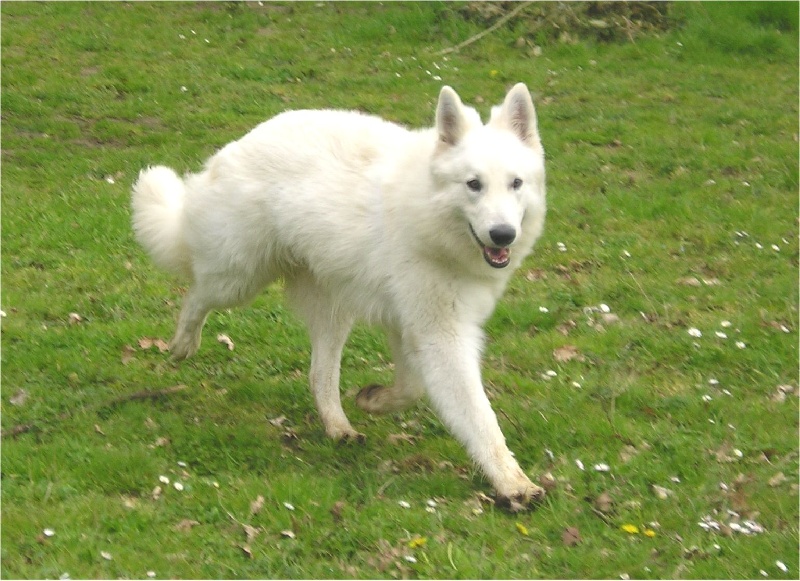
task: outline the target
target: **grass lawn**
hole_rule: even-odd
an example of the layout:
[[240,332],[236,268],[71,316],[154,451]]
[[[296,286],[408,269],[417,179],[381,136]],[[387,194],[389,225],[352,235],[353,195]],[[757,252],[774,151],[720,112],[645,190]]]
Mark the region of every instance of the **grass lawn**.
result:
[[[2,578],[114,577],[137,578],[387,578],[798,578],[798,3],[671,4],[669,31],[611,42],[551,33],[532,7],[459,52],[436,54],[490,27],[457,3],[254,3],[2,3],[2,32]],[[392,380],[384,335],[367,327],[356,328],[344,352],[342,381],[348,415],[367,440],[365,446],[338,446],[325,438],[307,386],[309,347],[305,330],[283,301],[279,283],[267,289],[250,307],[211,315],[197,356],[175,365],[153,340],[170,338],[184,287],[154,267],[132,238],[129,207],[130,186],[143,166],[157,163],[192,172],[214,151],[285,108],[359,108],[411,126],[429,126],[440,86],[448,83],[484,114],[519,80],[533,92],[548,163],[548,218],[544,237],[513,281],[488,325],[483,378],[505,434],[522,467],[552,490],[536,511],[511,516],[487,501],[491,488],[425,404],[396,417],[372,418],[356,409],[351,396],[363,385]],[[233,351],[215,339],[221,333],[233,339]]]

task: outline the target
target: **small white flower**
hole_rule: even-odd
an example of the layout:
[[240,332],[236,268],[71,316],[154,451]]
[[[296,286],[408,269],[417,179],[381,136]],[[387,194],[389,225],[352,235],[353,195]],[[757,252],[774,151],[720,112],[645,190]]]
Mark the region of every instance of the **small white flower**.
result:
[[539,309],[540,312],[544,313],[548,313],[549,311],[548,307],[540,306]]
[[719,485],[720,489],[727,492],[729,489],[728,485],[723,482],[720,482]]
[[780,251],[780,247],[777,245],[776,244],[772,244],[771,247],[775,252]]
[[156,573],[153,571],[147,571],[146,575],[147,575],[148,578],[154,578],[156,577]]
[[580,459],[576,459],[575,462],[575,463],[580,470],[585,470],[584,465]]
[[579,382],[572,382],[572,386],[578,389],[581,389],[582,386],[581,385]]
[[706,394],[702,396],[702,400],[705,402],[709,402],[712,401],[712,397],[710,395]]
[[188,91],[188,88],[185,86],[181,86],[180,89],[180,91],[184,93]]
[[107,176],[105,179],[106,182],[113,185],[114,183],[115,185],[115,179],[111,176]]
[[720,323],[721,327],[726,328],[730,328],[732,325],[731,321],[725,320]]
[[631,254],[626,250],[625,251],[624,249],[623,254],[626,258],[631,258]]
[[715,386],[719,385],[719,381],[717,379],[713,378],[712,378],[708,380],[709,385]]
[[785,573],[788,572],[788,568],[782,561],[778,560],[776,562],[776,566],[782,571]]
[[743,458],[744,454],[743,453],[740,449],[734,449],[733,452],[735,456],[739,458]]
[[557,246],[559,251],[562,252],[567,252],[567,248],[565,244],[562,242],[557,242]]
[[555,460],[555,457],[553,452],[549,449],[545,449],[545,452],[550,460],[553,461]]
[[758,250],[763,249],[763,245],[757,242],[756,241],[755,245]]
[[746,344],[744,342],[740,341],[739,341],[737,342],[736,343],[736,347],[740,349],[744,349],[746,348]]
[[610,307],[606,304],[600,304],[599,306],[600,310],[604,313],[610,313],[611,311]]
[[410,555],[408,555],[404,557],[404,560],[410,563],[417,563],[417,559],[414,557]]
[[680,478],[676,476],[672,476],[671,478],[670,476],[670,480],[675,483],[679,483],[681,482]]
[[548,370],[546,373],[547,376],[552,378],[557,376],[557,372],[553,370]]
[[159,481],[164,484],[169,484],[170,482],[169,478],[163,475],[160,475],[159,477]]
[[187,463],[183,461],[177,461],[177,465],[180,467],[185,468],[187,467]]
[[688,334],[693,337],[697,338],[702,337],[702,333],[699,329],[695,328],[691,328],[688,330]]
[[403,508],[408,509],[412,508],[411,507],[410,503],[406,502],[408,501],[400,500],[402,501],[398,501],[398,505]]
[[294,511],[295,509],[294,505],[288,502],[284,502],[283,504],[285,508],[291,511]]
[[716,331],[715,334],[718,338],[722,339],[726,339],[728,338],[726,333],[720,331]]
[[54,529],[50,528],[45,528],[43,531],[44,536],[48,537],[52,537],[56,534],[55,533]]
[[437,502],[435,500],[431,499],[430,499],[426,501],[427,506],[433,508],[434,508],[437,506]]
[[768,573],[764,570],[762,569],[758,572],[764,577],[768,577]]
[[176,481],[173,485],[175,489],[179,491],[183,491],[184,489],[184,485],[181,483]]
[[101,557],[106,560],[112,560],[113,558],[110,552],[105,551],[101,551]]
[[600,472],[608,472],[611,470],[610,469],[609,465],[603,463],[599,463],[594,465],[594,470]]

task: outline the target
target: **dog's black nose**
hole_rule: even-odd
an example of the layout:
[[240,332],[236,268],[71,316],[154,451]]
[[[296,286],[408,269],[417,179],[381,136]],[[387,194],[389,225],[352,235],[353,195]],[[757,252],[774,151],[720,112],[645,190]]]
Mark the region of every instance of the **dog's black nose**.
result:
[[508,224],[501,224],[492,228],[489,233],[491,240],[496,244],[500,246],[507,246],[511,244],[516,237],[516,231],[514,227]]

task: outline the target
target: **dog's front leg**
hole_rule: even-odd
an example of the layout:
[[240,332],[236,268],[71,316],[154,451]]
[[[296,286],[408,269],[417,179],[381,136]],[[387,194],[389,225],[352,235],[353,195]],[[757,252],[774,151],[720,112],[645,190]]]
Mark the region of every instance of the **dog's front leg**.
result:
[[465,328],[460,330],[449,330],[431,333],[429,328],[423,332],[407,334],[406,354],[418,365],[432,406],[457,439],[462,443],[475,461],[481,468],[496,490],[498,502],[514,511],[525,509],[531,501],[541,499],[545,491],[531,482],[521,469],[509,450],[482,385],[480,373],[480,330],[476,328]]

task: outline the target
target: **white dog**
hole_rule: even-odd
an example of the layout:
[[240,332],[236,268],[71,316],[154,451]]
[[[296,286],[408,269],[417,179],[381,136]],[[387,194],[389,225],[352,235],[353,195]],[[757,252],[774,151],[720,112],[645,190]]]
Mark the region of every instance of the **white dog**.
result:
[[441,88],[434,129],[412,131],[372,116],[346,111],[291,111],[276,116],[212,156],[202,172],[181,178],[165,166],[143,170],[133,189],[133,225],[138,240],[159,265],[192,281],[169,349],[177,359],[188,357],[198,349],[203,325],[209,310],[247,303],[268,283],[282,277],[288,294],[309,326],[312,351],[309,382],[326,432],[332,438],[361,438],[343,412],[339,395],[340,355],[356,318],[385,327],[395,360],[395,385],[366,387],[357,395],[357,405],[372,413],[394,412],[409,407],[426,394],[434,410],[489,478],[501,503],[518,510],[545,493],[525,475],[510,452],[482,386],[480,370],[482,330],[513,271],[520,265],[541,233],[545,215],[545,170],[534,107],[527,87],[520,83],[513,87],[484,126],[475,110],[465,106],[450,87]]

